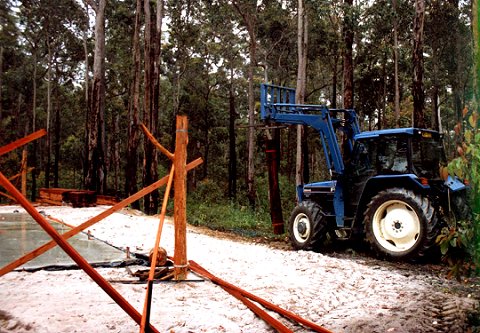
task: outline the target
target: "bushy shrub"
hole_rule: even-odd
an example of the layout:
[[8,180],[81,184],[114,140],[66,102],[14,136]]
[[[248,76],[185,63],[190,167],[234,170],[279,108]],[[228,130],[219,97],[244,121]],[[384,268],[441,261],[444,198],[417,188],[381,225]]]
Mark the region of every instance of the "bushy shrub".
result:
[[[452,274],[459,275],[476,268],[479,273],[480,265],[480,132],[478,126],[478,114],[475,112],[470,113],[465,109],[464,114],[466,118],[464,123],[465,129],[463,142],[457,146],[458,157],[451,161],[448,166],[449,173],[463,179],[467,179],[470,186],[468,199],[471,213],[464,216],[458,221],[454,219],[449,226],[444,228],[438,239],[444,258],[452,267]],[[454,128],[458,136],[461,132],[462,126],[459,122]]]

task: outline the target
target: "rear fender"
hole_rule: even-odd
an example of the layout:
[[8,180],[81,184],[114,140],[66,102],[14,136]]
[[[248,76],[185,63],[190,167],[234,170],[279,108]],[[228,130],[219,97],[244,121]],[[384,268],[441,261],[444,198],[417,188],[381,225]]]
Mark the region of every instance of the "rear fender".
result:
[[455,192],[465,190],[467,189],[467,186],[457,177],[448,176],[447,181],[446,179],[445,184],[450,190],[450,191]]

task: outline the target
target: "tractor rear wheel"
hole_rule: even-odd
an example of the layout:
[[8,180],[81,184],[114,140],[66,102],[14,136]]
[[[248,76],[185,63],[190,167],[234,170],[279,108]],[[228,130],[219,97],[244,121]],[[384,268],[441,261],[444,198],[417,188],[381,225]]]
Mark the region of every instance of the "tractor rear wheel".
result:
[[299,204],[293,211],[289,220],[288,230],[289,232],[289,237],[293,247],[297,250],[318,250],[321,248],[327,237],[328,226],[327,221],[319,205],[311,201],[306,200]]
[[412,191],[400,188],[392,188],[378,193],[370,202],[365,212],[365,228],[367,240],[372,248],[379,256],[384,257],[403,260],[408,259],[412,259],[424,256],[429,249],[433,246],[440,227],[437,216],[432,205],[428,199],[417,194]]

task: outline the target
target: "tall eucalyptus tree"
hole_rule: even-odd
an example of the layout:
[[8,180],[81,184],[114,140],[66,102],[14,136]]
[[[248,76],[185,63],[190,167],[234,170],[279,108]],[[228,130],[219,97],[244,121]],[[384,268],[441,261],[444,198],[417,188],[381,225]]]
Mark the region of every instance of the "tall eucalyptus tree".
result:
[[86,125],[87,139],[86,147],[85,176],[84,184],[86,188],[102,193],[106,190],[107,172],[105,162],[106,139],[105,126],[105,84],[105,12],[107,0],[85,0],[95,12],[95,41],[92,90],[88,111],[88,120]]

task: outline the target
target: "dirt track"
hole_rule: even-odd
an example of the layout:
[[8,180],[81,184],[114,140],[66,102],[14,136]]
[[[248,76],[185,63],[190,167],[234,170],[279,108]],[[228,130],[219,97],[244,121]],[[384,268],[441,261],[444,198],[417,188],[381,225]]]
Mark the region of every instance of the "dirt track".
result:
[[[324,255],[319,253],[290,251],[281,242],[275,247],[223,236],[219,238],[204,234],[203,230],[193,227],[188,234],[188,257],[223,279],[335,332],[467,332],[466,317],[478,304],[480,297],[480,283],[476,282],[461,283],[443,278],[445,270],[439,266],[431,265],[418,266],[385,262],[368,257],[345,253]],[[139,330],[131,319],[80,270],[51,272],[41,271],[35,273],[13,272],[0,278],[0,332],[131,332]],[[241,303],[210,282],[169,283],[154,285],[152,322],[162,332],[271,332],[272,330]],[[117,246],[148,252],[158,220],[154,218],[124,214],[116,214],[90,229],[92,234]],[[70,209],[62,208],[48,208],[49,213],[73,224],[78,224],[98,213],[99,209]],[[145,293],[145,285],[114,284],[125,298],[141,312]],[[100,273],[110,280],[130,278],[125,268],[102,268]],[[171,224],[166,224],[161,243],[170,253],[173,245]],[[308,332],[304,328],[282,319],[294,332]]]

